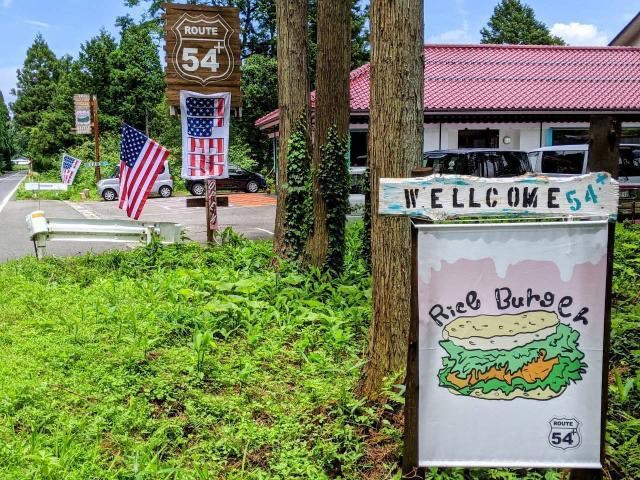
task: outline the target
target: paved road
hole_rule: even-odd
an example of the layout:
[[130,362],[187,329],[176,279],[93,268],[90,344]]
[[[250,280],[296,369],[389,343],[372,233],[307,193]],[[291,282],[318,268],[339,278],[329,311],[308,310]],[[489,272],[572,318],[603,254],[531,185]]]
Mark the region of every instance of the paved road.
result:
[[[0,229],[0,262],[15,258],[34,254],[33,243],[29,240],[25,219],[26,215],[35,210],[44,210],[47,216],[63,218],[101,218],[105,219],[126,218],[125,214],[118,208],[116,202],[75,202],[23,200],[16,201],[12,195],[25,174],[19,171],[0,177],[0,208]],[[219,210],[219,220],[220,228],[231,227],[236,231],[252,239],[272,237],[275,221],[275,197],[263,194],[239,194],[230,196],[230,206]],[[195,241],[204,242],[206,237],[204,208],[186,208],[186,197],[173,197],[168,199],[154,198],[149,199],[140,220],[151,221],[168,221],[182,224],[188,237]],[[89,252],[100,252],[116,248],[130,248],[132,244],[101,242],[48,242],[47,247],[48,254],[58,256],[74,256]]]

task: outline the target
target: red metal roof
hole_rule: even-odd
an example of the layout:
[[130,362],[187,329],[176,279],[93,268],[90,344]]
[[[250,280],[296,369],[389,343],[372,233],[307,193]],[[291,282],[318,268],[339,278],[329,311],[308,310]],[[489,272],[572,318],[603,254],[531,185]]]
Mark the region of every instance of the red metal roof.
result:
[[[640,111],[640,48],[620,47],[516,46],[512,45],[424,45],[425,60],[424,103],[426,112],[506,111],[515,112],[548,111]],[[369,108],[369,81],[370,65],[366,64],[351,72],[350,104],[352,112],[367,112]],[[255,126],[264,127],[277,123],[278,113],[277,109],[258,119]],[[311,104],[315,105],[315,96],[312,92]]]

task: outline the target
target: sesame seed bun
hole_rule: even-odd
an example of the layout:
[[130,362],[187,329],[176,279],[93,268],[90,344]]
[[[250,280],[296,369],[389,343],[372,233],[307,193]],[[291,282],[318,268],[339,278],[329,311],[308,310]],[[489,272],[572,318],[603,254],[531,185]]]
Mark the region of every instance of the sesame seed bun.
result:
[[555,312],[536,310],[519,314],[489,315],[484,315],[469,317],[460,317],[448,324],[443,331],[443,338],[451,341],[461,347],[471,350],[513,349],[536,340],[541,340],[555,333],[559,320]]

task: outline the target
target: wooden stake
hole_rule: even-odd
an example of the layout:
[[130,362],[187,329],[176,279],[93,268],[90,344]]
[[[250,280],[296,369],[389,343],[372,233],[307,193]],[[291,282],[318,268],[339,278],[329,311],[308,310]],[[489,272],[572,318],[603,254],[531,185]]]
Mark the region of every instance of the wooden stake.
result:
[[94,141],[95,145],[95,178],[96,182],[100,181],[101,177],[100,164],[100,140],[99,133],[98,110],[98,103],[96,95],[92,95],[91,105],[93,120]]
[[209,243],[213,242],[214,232],[217,231],[217,187],[215,178],[208,178],[205,180],[206,196],[206,213],[207,235],[207,242]]

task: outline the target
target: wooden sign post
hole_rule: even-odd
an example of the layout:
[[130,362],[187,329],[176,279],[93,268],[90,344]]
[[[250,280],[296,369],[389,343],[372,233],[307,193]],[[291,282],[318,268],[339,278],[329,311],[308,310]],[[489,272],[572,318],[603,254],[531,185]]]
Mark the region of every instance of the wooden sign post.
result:
[[90,135],[93,130],[95,149],[95,160],[94,164],[95,170],[95,179],[97,183],[101,179],[100,162],[100,141],[99,132],[98,109],[98,101],[96,95],[82,94],[74,94],[75,126],[72,130],[73,133],[82,135],[83,134]]
[[619,185],[606,173],[593,174],[566,178],[525,177],[492,179],[446,175],[407,179],[381,179],[379,211],[384,215],[413,216],[411,315],[408,353],[403,474],[422,479],[425,467],[568,468],[583,472],[599,472],[604,464],[613,247]]
[[207,242],[209,243],[213,242],[214,234],[217,230],[217,187],[215,178],[207,178],[205,182],[206,188],[206,212],[207,234]]

